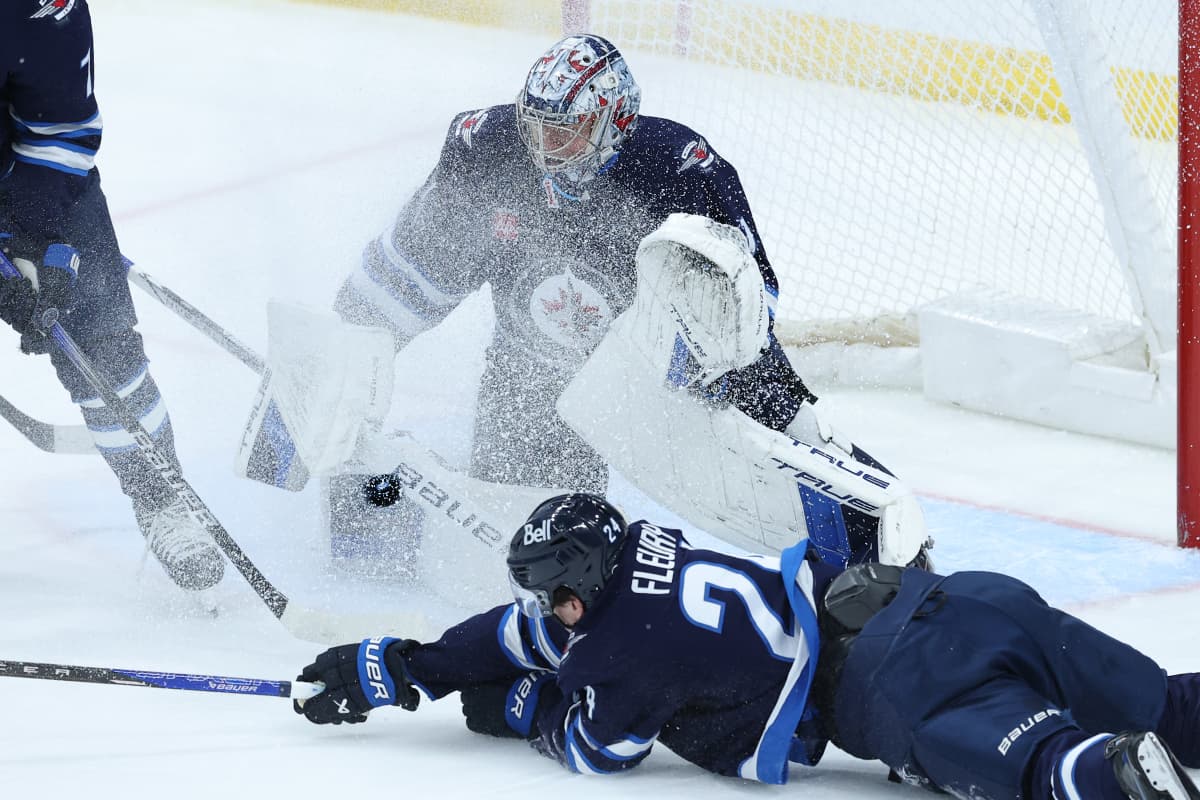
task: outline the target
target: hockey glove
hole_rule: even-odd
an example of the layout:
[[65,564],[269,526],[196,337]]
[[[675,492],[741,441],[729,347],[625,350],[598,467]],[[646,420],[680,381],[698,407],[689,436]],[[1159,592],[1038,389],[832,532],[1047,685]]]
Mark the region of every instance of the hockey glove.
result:
[[540,736],[536,723],[537,708],[542,701],[552,704],[559,695],[552,672],[534,671],[522,676],[513,683],[503,682],[476,684],[463,688],[460,692],[463,713],[468,729],[474,732],[504,738],[536,739]]
[[3,256],[4,264],[0,264],[0,319],[22,334],[33,316],[37,301],[37,293],[32,281],[20,272],[13,274],[17,269],[13,261],[18,258],[12,246],[13,238],[11,234],[0,233],[0,252]]
[[37,270],[37,301],[31,318],[22,333],[21,348],[24,352],[33,354],[49,352],[50,340],[43,323],[43,314],[50,309],[57,309],[60,315],[59,320],[63,322],[75,307],[75,293],[79,264],[78,252],[68,245],[57,243],[48,247]]
[[303,669],[297,680],[323,683],[326,689],[315,697],[302,701],[294,701],[294,710],[316,724],[360,723],[366,720],[369,711],[379,706],[397,705],[411,712],[418,707],[419,695],[408,676],[404,658],[418,643],[413,640],[400,640],[390,637],[376,637],[357,644],[348,644],[331,648],[320,654],[313,663]]
[[24,256],[30,249],[13,236],[0,233],[0,246],[8,263],[21,272],[20,276],[7,275],[0,282],[0,313],[5,321],[22,335],[22,349],[29,353],[47,352],[50,344],[43,328],[42,316],[48,309],[55,308],[63,319],[73,310],[75,303],[74,293],[79,265],[79,255],[73,247],[60,243],[51,244],[40,255],[40,266],[34,267],[30,260]]

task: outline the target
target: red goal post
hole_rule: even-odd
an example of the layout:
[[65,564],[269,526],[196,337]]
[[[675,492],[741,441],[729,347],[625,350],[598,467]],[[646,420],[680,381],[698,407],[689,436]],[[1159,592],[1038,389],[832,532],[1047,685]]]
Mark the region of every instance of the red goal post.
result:
[[1179,298],[1178,455],[1178,543],[1184,547],[1200,547],[1200,397],[1200,356],[1197,351],[1200,326],[1197,309],[1200,305],[1200,172],[1200,11],[1200,0],[1180,0],[1179,11],[1179,184],[1178,248]]

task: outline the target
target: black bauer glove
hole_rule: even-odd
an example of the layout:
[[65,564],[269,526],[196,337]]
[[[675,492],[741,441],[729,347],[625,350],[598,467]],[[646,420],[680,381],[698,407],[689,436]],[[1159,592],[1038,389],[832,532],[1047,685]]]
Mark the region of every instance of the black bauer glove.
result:
[[[60,311],[60,320],[64,319],[74,308],[79,259],[77,251],[69,245],[57,243],[47,247],[36,270],[36,285],[23,275],[14,276],[7,274],[0,281],[0,317],[22,335],[21,349],[29,353],[47,352],[49,346],[48,339],[42,325],[43,314],[52,307]],[[3,237],[2,244],[7,262],[0,271],[11,272],[7,267],[12,265],[12,259],[20,256],[15,247],[8,246],[12,240]]]
[[294,711],[317,725],[365,722],[369,711],[379,706],[396,705],[410,711],[417,709],[420,696],[408,675],[404,661],[405,655],[419,644],[413,640],[401,640],[390,637],[376,637],[357,644],[347,644],[328,649],[302,670],[297,680],[323,683],[326,689],[314,698],[293,701]]
[[9,233],[0,233],[0,319],[22,334],[32,318],[37,302],[37,292],[31,280],[20,273],[12,260],[21,256],[14,246],[15,237]]
[[536,739],[540,736],[536,723],[537,709],[542,702],[552,706],[559,696],[553,673],[534,670],[512,682],[506,681],[471,685],[460,690],[462,708],[468,729],[474,732],[504,738]]

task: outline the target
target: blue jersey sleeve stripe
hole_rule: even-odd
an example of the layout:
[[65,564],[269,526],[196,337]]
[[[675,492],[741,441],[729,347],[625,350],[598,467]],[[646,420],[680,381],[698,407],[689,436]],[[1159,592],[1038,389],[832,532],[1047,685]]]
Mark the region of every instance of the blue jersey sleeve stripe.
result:
[[15,151],[19,148],[26,149],[60,149],[94,159],[98,149],[97,147],[89,147],[85,145],[77,144],[69,140],[56,138],[38,139],[21,138],[12,144]]
[[523,615],[519,613],[515,602],[505,612],[498,624],[497,629],[498,642],[501,650],[511,663],[523,670],[537,669],[539,666],[535,661],[532,653],[525,644],[520,635],[520,619]]
[[91,166],[86,169],[75,167],[71,167],[59,162],[35,158],[16,152],[14,152],[14,161],[47,168],[72,175],[84,177],[90,172]]
[[580,773],[597,775],[615,772],[615,769],[601,769],[591,762],[583,748],[579,744],[574,735],[573,728],[568,728],[566,746],[566,752],[567,764],[572,770]]
[[562,660],[562,654],[554,644],[549,635],[543,618],[527,618],[529,631],[532,639],[536,644],[539,650],[553,668],[557,669]]
[[18,129],[45,136],[69,136],[73,138],[81,136],[97,136],[102,134],[103,124],[100,114],[96,113],[82,121],[68,122],[34,122],[23,119],[10,110],[10,116],[16,124]]
[[420,265],[397,248],[393,239],[393,232],[389,232],[380,237],[379,242],[384,255],[395,269],[402,268],[430,304],[443,308],[455,305],[463,299],[467,294],[447,292],[438,287]]

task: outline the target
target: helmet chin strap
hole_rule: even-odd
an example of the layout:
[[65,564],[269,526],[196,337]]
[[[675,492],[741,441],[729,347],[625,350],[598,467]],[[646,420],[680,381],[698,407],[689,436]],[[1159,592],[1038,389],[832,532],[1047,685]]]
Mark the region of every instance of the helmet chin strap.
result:
[[586,189],[576,194],[572,194],[566,191],[552,173],[546,173],[542,179],[543,188],[545,193],[548,207],[558,209],[561,205],[559,201],[560,197],[573,202],[584,202],[590,197]]
[[[619,153],[615,152],[604,162],[593,177],[586,180],[577,181],[560,174],[558,178],[554,173],[545,173],[542,178],[543,186],[547,196],[548,205],[553,208],[560,207],[557,198],[561,197],[572,202],[582,202],[589,199],[589,193],[586,187],[587,183],[604,174],[616,163]],[[564,183],[569,184],[579,184],[582,188],[574,190],[578,193],[574,194],[564,187]]]

